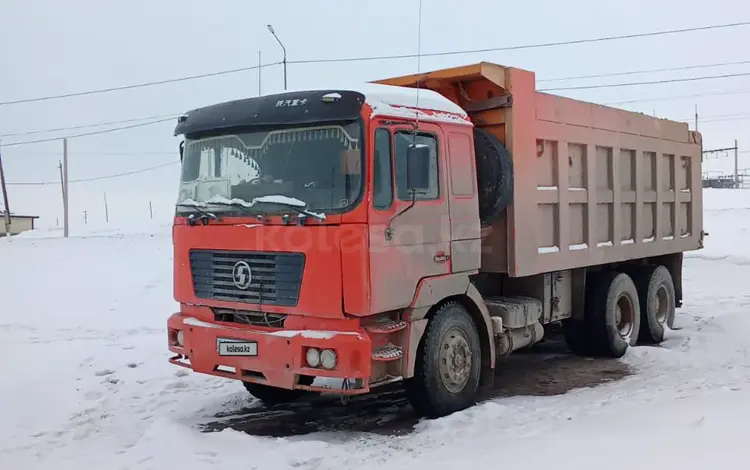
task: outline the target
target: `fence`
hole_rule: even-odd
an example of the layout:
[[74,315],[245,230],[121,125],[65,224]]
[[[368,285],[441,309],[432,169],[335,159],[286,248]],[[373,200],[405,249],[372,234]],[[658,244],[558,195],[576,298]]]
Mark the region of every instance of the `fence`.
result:
[[704,172],[702,175],[702,187],[705,188],[730,189],[750,189],[750,168],[746,168],[738,170],[737,177],[737,181],[735,181],[734,172],[729,173],[721,171],[716,171]]

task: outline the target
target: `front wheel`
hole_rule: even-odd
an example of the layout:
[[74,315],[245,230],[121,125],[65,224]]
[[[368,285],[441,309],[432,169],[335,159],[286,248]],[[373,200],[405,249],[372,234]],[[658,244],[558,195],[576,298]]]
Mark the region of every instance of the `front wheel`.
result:
[[481,346],[478,331],[468,311],[459,302],[449,302],[439,307],[429,322],[418,351],[414,377],[406,381],[405,385],[411,404],[418,414],[429,417],[440,417],[467,408],[475,403],[480,380],[481,362]]

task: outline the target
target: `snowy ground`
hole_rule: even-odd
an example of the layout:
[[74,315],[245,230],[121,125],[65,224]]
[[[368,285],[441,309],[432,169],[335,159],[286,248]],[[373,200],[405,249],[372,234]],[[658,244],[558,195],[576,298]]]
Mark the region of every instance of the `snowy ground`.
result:
[[519,396],[492,400],[447,418],[419,423],[413,432],[397,436],[344,432],[319,433],[283,438],[256,437],[234,430],[202,434],[198,427],[218,413],[247,406],[249,400],[239,383],[178,371],[166,362],[165,320],[177,306],[172,299],[170,228],[159,224],[136,231],[74,231],[74,238],[61,239],[58,232],[40,232],[0,242],[0,468],[75,469],[93,465],[105,469],[223,468],[302,469],[376,468],[388,463],[389,468],[438,469],[464,465],[536,468],[549,464],[561,469],[707,469],[734,466],[747,454],[746,436],[750,419],[750,289],[746,280],[750,277],[750,191],[711,190],[705,192],[706,250],[687,255],[685,274],[685,302],[667,342],[660,348],[634,348],[624,359],[637,373],[618,382],[551,397]]

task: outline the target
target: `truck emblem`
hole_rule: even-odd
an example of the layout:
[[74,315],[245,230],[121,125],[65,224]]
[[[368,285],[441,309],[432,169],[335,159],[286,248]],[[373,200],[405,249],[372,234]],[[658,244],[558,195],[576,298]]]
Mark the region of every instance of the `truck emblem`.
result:
[[234,284],[237,288],[242,290],[246,290],[250,287],[252,280],[252,275],[250,267],[248,263],[244,261],[238,261],[233,268],[232,275]]

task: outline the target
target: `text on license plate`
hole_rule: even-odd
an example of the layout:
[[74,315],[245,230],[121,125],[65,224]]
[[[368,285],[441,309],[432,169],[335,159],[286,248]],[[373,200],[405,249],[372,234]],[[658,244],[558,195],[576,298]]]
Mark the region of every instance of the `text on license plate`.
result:
[[222,356],[258,356],[258,342],[250,341],[226,340],[218,339],[218,353]]

